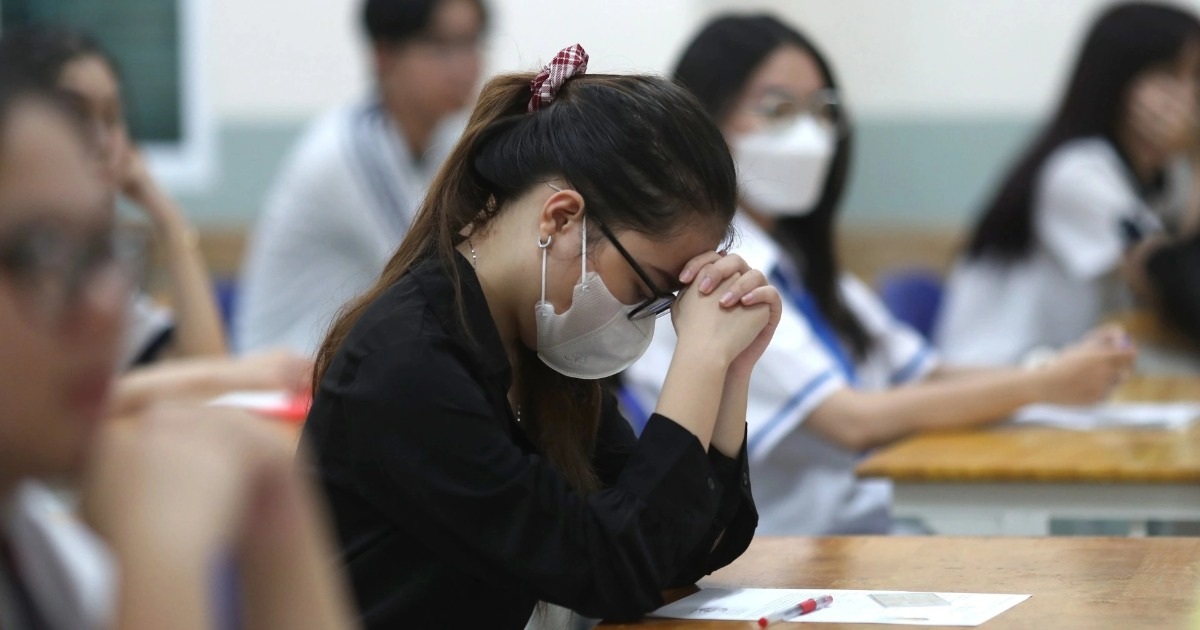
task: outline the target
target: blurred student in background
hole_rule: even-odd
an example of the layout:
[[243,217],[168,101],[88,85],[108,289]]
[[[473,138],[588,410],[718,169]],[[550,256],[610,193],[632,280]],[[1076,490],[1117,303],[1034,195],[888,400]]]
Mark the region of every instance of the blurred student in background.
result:
[[370,43],[376,91],[364,103],[332,113],[314,125],[302,139],[280,172],[246,253],[234,341],[242,351],[282,345],[308,357],[315,352],[336,312],[375,280],[402,239],[431,180],[461,131],[461,118],[453,116],[467,105],[477,86],[482,64],[481,44],[488,17],[482,0],[366,0],[362,6],[362,24]]
[[106,186],[114,194],[121,194],[150,220],[156,242],[162,247],[171,287],[171,311],[158,307],[148,295],[135,294],[120,363],[126,369],[167,357],[219,357],[226,353],[225,336],[205,264],[198,248],[197,236],[179,206],[157,185],[137,150],[132,146],[124,114],[119,75],[115,62],[98,42],[83,32],[57,26],[32,26],[5,32],[0,41],[0,65],[44,86],[61,88],[76,97],[87,116],[88,124],[100,150]]
[[964,254],[951,274],[936,341],[947,359],[967,364],[1015,364],[1032,352],[1060,347],[1129,305],[1128,275],[1121,272],[1126,261],[1138,275],[1150,250],[1165,243],[1160,235],[1196,231],[1200,218],[1200,125],[1200,21],[1190,12],[1159,4],[1127,3],[1111,7],[1097,19],[1087,36],[1056,114],[1008,174],[974,227]]
[[110,196],[122,194],[150,218],[156,240],[163,249],[171,290],[171,311],[159,308],[151,297],[141,293],[132,294],[118,366],[124,373],[117,386],[112,412],[116,415],[130,414],[162,400],[204,400],[231,390],[307,390],[312,361],[284,351],[269,351],[231,360],[226,354],[224,336],[205,263],[197,246],[196,234],[179,207],[159,188],[136,149],[132,147],[124,116],[119,76],[115,62],[100,44],[84,32],[61,26],[37,25],[12,30],[0,37],[0,67],[46,89],[59,89],[76,99],[100,153],[103,181]]
[[[778,294],[740,258],[715,253],[728,234],[736,199],[735,172],[720,132],[690,94],[658,76],[586,75],[586,53],[575,45],[560,52],[542,74],[504,75],[486,84],[467,130],[436,180],[407,237],[381,277],[337,319],[317,358],[319,389],[301,441],[317,453],[318,473],[329,498],[363,620],[370,628],[437,627],[464,600],[485,612],[492,628],[522,628],[540,599],[597,618],[636,617],[661,605],[663,588],[688,584],[735,559],[751,541],[757,519],[744,462],[746,396],[750,372],[769,341],[780,309]],[[639,441],[598,382],[635,361],[649,343],[657,316],[670,308],[682,340],[656,408]]]
[[[916,431],[975,425],[1002,419],[1022,405],[1038,401],[1086,404],[1105,398],[1132,361],[1132,349],[1109,348],[1104,338],[1085,342],[1042,370],[965,371],[942,365],[917,332],[894,318],[866,285],[840,268],[835,247],[836,217],[848,176],[853,130],[830,65],[811,40],[771,16],[724,16],[711,21],[689,44],[675,70],[675,79],[694,92],[723,129],[737,164],[742,197],[736,225],[740,234],[733,248],[752,268],[763,269],[784,298],[784,311],[773,341],[756,367],[749,389],[748,450],[761,517],[760,534],[837,534],[889,532],[891,488],[884,480],[858,481],[854,469],[861,452]],[[659,326],[649,351],[624,376],[635,398],[645,401],[656,399],[677,342],[670,326]]]
[[[104,423],[111,384],[116,373],[130,288],[129,272],[114,241],[114,210],[93,136],[70,101],[0,75],[0,345],[7,355],[0,365],[0,626],[6,630],[121,628],[212,628],[220,611],[212,609],[213,562],[231,558],[241,580],[239,591],[246,627],[348,628],[344,593],[328,567],[328,548],[314,499],[293,468],[291,444],[259,421],[234,412],[199,409],[158,412],[138,423]],[[79,490],[88,526],[75,519],[48,485],[64,483]]]

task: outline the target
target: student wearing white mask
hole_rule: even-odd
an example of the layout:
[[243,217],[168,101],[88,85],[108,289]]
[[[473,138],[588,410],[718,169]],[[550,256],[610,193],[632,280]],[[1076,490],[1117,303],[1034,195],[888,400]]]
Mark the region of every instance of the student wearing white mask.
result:
[[[1038,370],[961,371],[943,365],[917,333],[893,318],[868,286],[839,268],[834,243],[837,207],[846,181],[853,133],[829,65],[808,38],[770,16],[726,16],[709,23],[685,50],[674,77],[698,96],[723,129],[738,168],[743,201],[735,224],[741,233],[732,251],[765,273],[783,296],[783,314],[774,339],[755,368],[749,394],[747,446],[763,534],[883,533],[890,531],[890,487],[885,481],[857,481],[853,468],[864,451],[916,431],[975,425],[1002,419],[1021,405],[1038,401],[1087,404],[1104,398],[1132,362],[1133,349],[1113,346],[1120,333],[1108,330],[1063,354],[1057,361]],[[659,326],[648,352],[623,375],[637,401],[653,400],[664,387],[664,375],[679,342],[669,326]]]
[[[380,279],[336,320],[316,359],[317,394],[301,440],[317,453],[317,472],[329,498],[363,623],[367,628],[436,627],[468,601],[497,628],[524,627],[539,600],[595,618],[637,617],[661,604],[663,588],[689,583],[734,559],[747,547],[757,523],[745,458],[746,402],[751,370],[772,336],[781,307],[779,294],[739,257],[718,255],[736,209],[736,174],[723,137],[694,96],[656,76],[585,75],[587,55],[577,45],[561,51],[540,75],[505,75],[486,84],[466,131],[436,179],[413,225]],[[670,311],[681,342],[652,416],[638,440],[597,382],[635,362],[649,343],[658,316]]]

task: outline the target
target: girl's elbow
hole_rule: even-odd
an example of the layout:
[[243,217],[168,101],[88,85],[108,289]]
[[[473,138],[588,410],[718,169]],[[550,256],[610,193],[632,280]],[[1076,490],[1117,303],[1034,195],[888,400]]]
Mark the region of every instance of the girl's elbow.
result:
[[834,404],[826,404],[816,410],[808,422],[827,439],[847,450],[855,452],[863,451],[877,446],[883,441],[878,430],[879,418],[872,405],[865,401],[846,398]]
[[856,452],[866,451],[879,445],[882,441],[875,431],[871,422],[856,418],[849,420],[845,423],[840,441],[841,445],[847,449]]

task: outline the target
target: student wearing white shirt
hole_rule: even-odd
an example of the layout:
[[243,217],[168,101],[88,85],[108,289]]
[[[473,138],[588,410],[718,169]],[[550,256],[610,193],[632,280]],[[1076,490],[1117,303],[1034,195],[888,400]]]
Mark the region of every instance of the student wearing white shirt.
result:
[[303,137],[278,176],[247,251],[235,325],[235,342],[241,351],[283,346],[307,356],[313,355],[335,315],[345,302],[367,289],[382,270],[404,236],[429,183],[456,141],[464,122],[456,115],[468,102],[478,82],[482,60],[480,43],[488,17],[482,0],[364,0],[363,26],[371,41],[377,92],[364,103],[339,110],[318,121]]
[[[740,240],[732,249],[754,268],[765,269],[771,282],[784,296],[784,313],[775,335],[752,375],[749,395],[747,448],[760,516],[759,534],[880,533],[890,531],[890,487],[883,481],[857,481],[853,467],[863,451],[915,431],[974,425],[1001,419],[1023,404],[1041,400],[1086,404],[1105,397],[1131,363],[1133,349],[1110,347],[1120,334],[1106,333],[1080,345],[1041,370],[960,371],[943,365],[919,335],[892,317],[866,285],[838,268],[833,236],[837,208],[847,175],[852,132],[829,65],[808,39],[770,16],[727,16],[711,21],[689,45],[675,71],[675,78],[695,93],[721,125],[737,162],[743,198],[738,220]],[[644,402],[656,399],[676,341],[669,326],[658,326],[649,351],[623,375],[634,396]]]
[[1161,235],[1135,247],[1141,237],[1180,231],[1190,215],[1200,215],[1199,162],[1185,159],[1200,150],[1197,92],[1200,88],[1200,23],[1192,13],[1165,6],[1136,3],[1110,7],[1092,26],[1056,115],[1012,169],[978,221],[963,256],[951,274],[936,337],[939,349],[947,360],[976,365],[1014,364],[1038,348],[1063,346],[1114,313],[1130,308],[1133,299],[1121,270],[1126,261],[1142,261],[1149,249],[1162,244]]
[[[0,344],[6,355],[0,366],[0,626],[6,630],[68,630],[158,628],[193,630],[213,627],[212,574],[213,560],[228,559],[237,570],[245,627],[349,628],[344,595],[328,566],[328,552],[313,498],[292,465],[294,447],[260,420],[213,409],[159,411],[136,423],[104,423],[120,349],[131,278],[114,245],[115,214],[110,194],[101,179],[94,138],[72,101],[4,74],[12,69],[0,66]],[[78,491],[85,521],[78,520],[50,485]]]

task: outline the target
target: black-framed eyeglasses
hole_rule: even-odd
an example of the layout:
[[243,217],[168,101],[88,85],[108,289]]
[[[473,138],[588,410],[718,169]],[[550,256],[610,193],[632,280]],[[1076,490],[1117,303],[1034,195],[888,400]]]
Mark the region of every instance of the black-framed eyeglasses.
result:
[[[25,225],[0,238],[0,272],[8,278],[17,291],[21,309],[33,324],[56,324],[78,303],[91,281],[104,271],[116,268],[128,279],[132,277],[132,267],[140,248],[135,234],[125,230],[108,228],[83,236],[55,223],[40,222]],[[128,290],[129,281],[122,284]]]
[[[650,290],[653,296],[645,300],[632,310],[628,315],[629,319],[635,321],[651,317],[660,317],[670,311],[678,296],[678,292],[663,291],[651,280],[649,276],[624,247],[605,223],[595,216],[589,216],[595,222],[603,234],[615,247],[620,254]],[[546,185],[561,193],[563,189],[547,181]]]
[[660,317],[669,312],[678,296],[677,292],[663,291],[651,280],[649,276],[622,245],[605,223],[596,217],[591,217],[604,235],[613,245],[653,294],[653,296],[643,301],[629,313],[629,319],[636,321],[650,317]]

